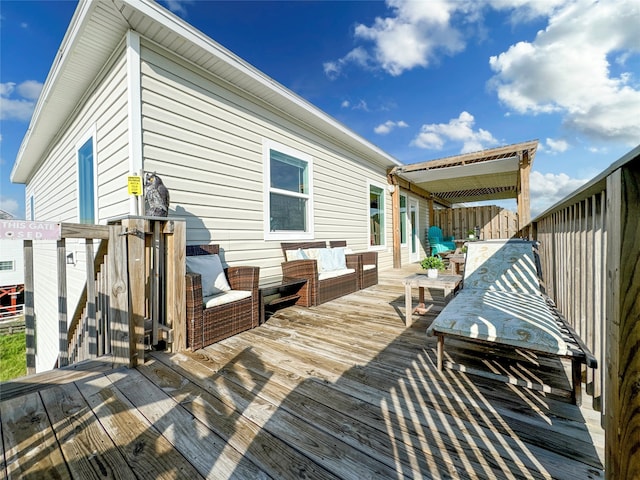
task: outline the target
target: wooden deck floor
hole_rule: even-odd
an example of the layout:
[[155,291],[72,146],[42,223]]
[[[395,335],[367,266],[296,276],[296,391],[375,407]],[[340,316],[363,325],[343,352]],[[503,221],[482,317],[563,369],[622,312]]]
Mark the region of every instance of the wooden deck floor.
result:
[[[383,272],[379,285],[315,308],[290,308],[281,311],[260,327],[194,353],[181,354],[151,353],[144,365],[134,370],[101,371],[93,366],[48,377],[44,384],[26,381],[5,385],[0,410],[2,432],[0,478],[135,478],[340,479],[461,478],[534,478],[583,479],[603,477],[602,455],[605,438],[596,412],[569,404],[555,389],[569,388],[564,366],[557,360],[512,351],[510,359],[491,351],[448,343],[446,352],[450,359],[462,364],[550,384],[554,392],[541,392],[450,369],[439,373],[435,367],[435,340],[426,337],[425,328],[443,304],[436,290],[431,313],[415,318],[411,328],[403,326],[404,301],[401,277],[411,272]],[[25,386],[24,394],[12,397],[11,390]]]

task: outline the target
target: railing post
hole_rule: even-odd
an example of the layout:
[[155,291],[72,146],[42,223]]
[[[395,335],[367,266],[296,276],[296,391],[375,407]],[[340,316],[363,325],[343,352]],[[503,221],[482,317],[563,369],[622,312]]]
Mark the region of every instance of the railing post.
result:
[[36,373],[35,364],[35,326],[34,303],[34,283],[33,260],[33,240],[24,240],[23,245],[25,275],[24,282],[24,301],[26,348],[26,366],[28,375]]
[[108,284],[107,291],[110,296],[109,307],[110,336],[112,357],[115,363],[121,365],[132,366],[131,358],[129,304],[129,285],[127,267],[127,239],[122,225],[109,225],[108,258]]
[[130,309],[129,337],[130,345],[130,364],[133,368],[139,363],[144,363],[144,347],[146,300],[146,286],[147,274],[145,249],[146,241],[145,236],[147,220],[133,217],[122,220],[122,224],[127,232],[128,270],[129,275]]
[[86,270],[86,282],[87,302],[86,307],[88,334],[87,343],[88,341],[88,358],[96,358],[98,349],[97,344],[96,313],[96,280],[94,264],[94,246],[92,238],[85,238]]
[[186,224],[184,220],[172,220],[165,225],[165,233],[168,233],[165,244],[166,248],[166,317],[167,327],[173,330],[173,342],[170,347],[172,352],[177,352],[186,349],[186,328],[185,283],[186,266],[185,262],[186,242]]
[[607,179],[607,309],[606,346],[608,355],[606,360],[605,419],[606,476],[611,479],[636,478],[640,477],[640,439],[637,433],[640,423],[640,396],[637,389],[640,384],[640,357],[637,353],[640,348],[640,330],[638,326],[640,318],[640,205],[640,159],[614,171]]
[[69,358],[67,333],[68,325],[67,289],[66,260],[66,240],[63,238],[57,241],[57,269],[58,273],[57,277],[58,285],[58,319],[59,341],[58,367],[64,367],[68,365]]

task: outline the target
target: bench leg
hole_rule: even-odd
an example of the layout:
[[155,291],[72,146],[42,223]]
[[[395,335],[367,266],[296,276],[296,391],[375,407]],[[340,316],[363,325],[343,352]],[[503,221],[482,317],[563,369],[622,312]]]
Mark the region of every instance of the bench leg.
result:
[[572,360],[572,385],[573,389],[572,394],[572,402],[578,406],[581,406],[582,382],[582,377],[581,362],[578,360]]
[[442,335],[437,335],[437,369],[441,372],[443,368],[444,345],[444,336]]

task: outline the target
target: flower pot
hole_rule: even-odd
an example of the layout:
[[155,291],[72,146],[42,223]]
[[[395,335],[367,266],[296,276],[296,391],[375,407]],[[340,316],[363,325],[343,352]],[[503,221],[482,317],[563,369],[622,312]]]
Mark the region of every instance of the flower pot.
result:
[[469,234],[468,237],[471,241],[472,240],[475,238],[475,235],[473,234]]
[[427,274],[428,278],[437,278],[438,276],[438,270],[436,269],[427,269]]

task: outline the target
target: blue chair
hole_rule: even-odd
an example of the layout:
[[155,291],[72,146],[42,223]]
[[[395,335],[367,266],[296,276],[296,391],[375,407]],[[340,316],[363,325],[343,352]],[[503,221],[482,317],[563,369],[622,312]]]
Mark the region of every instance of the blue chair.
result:
[[437,226],[431,226],[428,231],[428,240],[431,247],[431,255],[434,256],[440,253],[456,250],[456,246],[454,242],[454,237],[452,236],[444,238],[442,230]]

